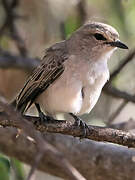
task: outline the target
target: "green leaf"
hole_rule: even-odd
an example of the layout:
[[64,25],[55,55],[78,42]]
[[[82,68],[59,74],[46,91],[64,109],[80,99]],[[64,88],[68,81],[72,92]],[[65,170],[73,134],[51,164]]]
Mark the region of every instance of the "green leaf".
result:
[[4,155],[0,155],[0,180],[9,180],[10,170],[10,163],[8,159],[8,157],[7,159]]

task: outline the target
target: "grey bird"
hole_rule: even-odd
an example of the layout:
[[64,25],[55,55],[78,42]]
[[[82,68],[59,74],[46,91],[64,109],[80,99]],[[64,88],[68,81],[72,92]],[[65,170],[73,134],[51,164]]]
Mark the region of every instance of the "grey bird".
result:
[[[107,61],[111,55],[117,48],[128,49],[128,47],[119,40],[119,34],[114,28],[109,25],[103,23],[95,22],[88,22],[81,27],[70,36],[67,40],[54,44],[50,48],[46,49],[45,55],[39,67],[36,68],[32,74],[28,79],[26,83],[16,99],[17,105],[17,109],[23,114],[34,102],[40,115],[42,119],[43,111],[49,116],[54,116],[60,113],[69,113],[74,117],[75,121],[80,123],[80,119],[76,116],[89,113],[95,105],[100,95],[102,89],[104,85],[109,78],[109,72],[107,64]],[[81,123],[85,126],[87,124]]]

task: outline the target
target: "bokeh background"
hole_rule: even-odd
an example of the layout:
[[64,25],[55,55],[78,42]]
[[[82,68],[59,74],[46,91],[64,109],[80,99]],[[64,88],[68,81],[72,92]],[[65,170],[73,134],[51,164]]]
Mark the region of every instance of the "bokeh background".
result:
[[[16,38],[12,34],[12,30],[9,29],[11,14],[9,17],[9,23],[4,30],[1,30],[7,17],[3,2],[4,0],[0,0],[0,49],[5,50],[16,55],[42,59],[45,49],[56,42],[60,41],[69,37],[72,32],[89,20],[103,22],[114,26],[118,31],[120,35],[120,39],[130,47],[128,51],[117,50],[108,63],[110,71],[113,72],[123,60],[131,51],[135,51],[135,1],[133,0],[82,0],[17,0],[13,2],[17,2],[14,7],[14,14],[18,15],[18,18],[15,18],[13,23],[23,43],[24,47],[27,51],[27,53],[20,51],[16,42]],[[20,90],[23,86],[25,81],[31,72],[27,70],[7,67],[9,68],[0,68],[0,95],[4,96],[10,103],[15,98]],[[89,115],[84,115],[83,118],[90,124],[102,125],[104,126],[115,111],[120,107],[124,100],[122,99],[112,97],[103,92],[97,104]],[[0,157],[0,180],[7,180],[11,179],[18,180],[24,180],[30,168],[27,166],[17,160],[8,158],[1,154]],[[126,65],[113,81],[113,85],[117,88],[133,95],[135,94],[135,59],[133,58],[131,62]],[[129,120],[135,118],[135,105],[132,103],[126,103],[120,112],[113,121],[115,123]],[[37,180],[48,179],[60,179],[37,171],[32,180],[39,179]],[[5,0],[9,4],[14,1],[9,0]],[[0,55],[1,57],[1,50]]]

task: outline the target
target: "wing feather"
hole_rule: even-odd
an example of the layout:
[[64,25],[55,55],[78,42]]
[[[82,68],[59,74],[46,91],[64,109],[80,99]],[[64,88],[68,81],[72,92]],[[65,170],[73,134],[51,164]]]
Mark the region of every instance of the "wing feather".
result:
[[67,53],[61,49],[57,49],[49,48],[44,57],[40,66],[36,68],[34,72],[32,74],[28,79],[24,86],[20,92],[16,100],[17,105],[17,109],[22,113],[28,109],[32,104],[38,95],[40,95],[43,91],[47,89],[51,83],[52,83],[63,73],[64,69],[64,62],[67,58]]

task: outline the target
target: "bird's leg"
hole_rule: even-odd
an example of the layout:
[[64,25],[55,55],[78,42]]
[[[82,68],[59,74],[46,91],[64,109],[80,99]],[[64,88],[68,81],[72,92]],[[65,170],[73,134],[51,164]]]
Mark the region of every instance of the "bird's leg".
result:
[[37,109],[41,122],[42,123],[43,123],[48,120],[48,117],[41,111],[40,106],[38,103],[35,103],[35,105]]
[[74,118],[75,122],[75,124],[78,126],[83,128],[83,136],[82,134],[81,138],[85,138],[87,135],[87,129],[89,132],[89,127],[88,126],[83,120],[72,113],[68,113]]

